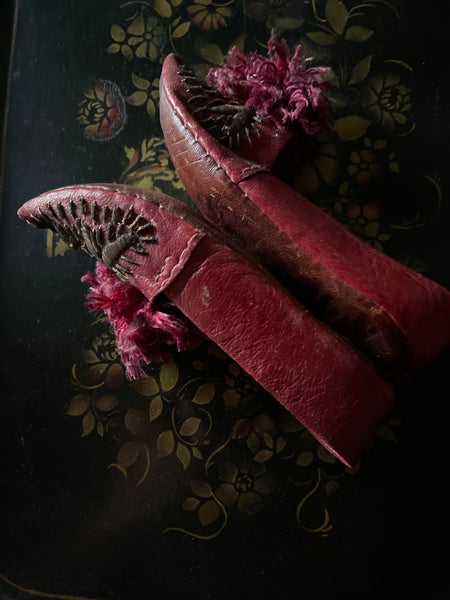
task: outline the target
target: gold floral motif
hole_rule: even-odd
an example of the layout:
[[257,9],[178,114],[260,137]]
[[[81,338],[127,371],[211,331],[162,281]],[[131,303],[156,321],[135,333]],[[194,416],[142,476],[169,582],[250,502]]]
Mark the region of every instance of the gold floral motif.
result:
[[228,508],[235,505],[238,511],[243,513],[252,514],[261,509],[264,505],[264,497],[273,494],[275,483],[274,476],[267,472],[265,465],[254,463],[243,463],[238,465],[234,464],[224,464],[220,470],[220,478],[222,482],[215,493],[216,497]]
[[221,26],[226,26],[227,20],[231,18],[232,14],[230,6],[235,0],[232,0],[224,4],[215,3],[213,0],[196,0],[192,5],[188,6],[187,11],[195,25],[201,26],[204,30],[217,29]]
[[[67,406],[67,416],[80,418],[83,437],[96,432],[115,444],[110,471],[122,473],[130,491],[133,484],[151,490],[154,465],[165,465],[158,474],[158,485],[165,485],[169,496],[175,493],[173,479],[177,476],[177,490],[188,490],[180,500],[180,518],[186,527],[168,527],[164,530],[186,534],[204,541],[221,534],[233,514],[249,515],[264,509],[265,501],[276,502],[276,479],[286,488],[293,483],[298,506],[294,514],[300,527],[313,534],[327,536],[332,529],[329,501],[348,476],[357,471],[346,468],[314,439],[304,426],[275,404],[244,371],[215,346],[203,340],[194,350],[176,356],[171,364],[149,366],[147,376],[134,383],[126,382],[111,333],[100,332],[72,371],[76,391]],[[370,10],[383,5],[391,10],[387,1],[373,0],[350,4],[348,0],[311,1],[315,19],[297,32],[300,43],[307,37],[318,55],[339,57],[339,47],[359,48],[363,51],[346,54],[349,63],[338,74],[335,130],[323,134],[315,151],[308,156],[294,184],[305,182],[304,192],[329,192],[328,208],[355,231],[380,249],[390,236],[382,231],[379,204],[362,200],[361,196],[382,170],[399,171],[397,156],[390,151],[383,132],[406,132],[412,107],[409,90],[399,77],[372,73],[380,68],[373,50],[364,51],[365,42],[374,38],[376,33],[369,20]],[[226,53],[213,36],[215,31],[228,24],[233,15],[233,2],[221,3],[210,0],[154,0],[151,7],[159,16],[134,15],[121,26],[112,25],[109,54],[121,54],[129,61],[138,58],[154,61],[148,72],[128,67],[133,87],[126,99],[128,106],[144,107],[149,115],[156,116],[158,105],[159,54],[166,39],[172,43],[197,25],[198,38],[193,46],[196,71],[206,72],[212,64],[219,64]],[[124,147],[127,165],[119,181],[176,194],[184,189],[173,167],[163,139],[148,132]],[[395,423],[390,421],[380,429],[377,443],[396,443]],[[268,0],[264,14],[267,23],[284,9],[284,0]],[[84,113],[100,116],[99,98],[92,97]],[[237,39],[240,46],[251,43],[251,34]],[[300,22],[285,23],[294,33]],[[168,473],[166,482],[159,479],[163,471]],[[335,44],[336,54],[326,53]],[[355,99],[348,107],[345,98]]]
[[174,190],[185,190],[178,175],[173,167],[163,138],[157,137],[153,137],[148,139],[143,139],[138,147],[125,147],[125,154],[129,162],[129,164],[120,177],[120,181],[132,185],[137,185],[146,189],[153,189],[164,192],[168,187]]
[[371,38],[374,33],[374,29],[361,24],[361,17],[367,16],[368,10],[380,8],[382,6],[388,7],[394,15],[398,16],[396,9],[386,0],[365,0],[350,8],[341,0],[328,0],[325,4],[324,16],[319,15],[317,7],[317,0],[312,0],[313,13],[316,20],[314,24],[315,31],[308,33],[307,36],[315,43],[320,46],[332,46],[340,39],[350,42],[363,42]]
[[391,132],[398,127],[403,127],[410,121],[410,113],[412,108],[411,95],[409,88],[403,84],[399,75],[395,74],[389,74],[385,75],[377,75],[371,78],[367,86],[363,89],[362,96],[365,112],[369,117],[379,124],[381,130],[387,132]]
[[93,339],[91,347],[83,352],[83,364],[80,375],[75,364],[72,373],[77,384],[84,389],[91,389],[100,387],[104,385],[112,389],[119,388],[125,382],[125,375],[123,366],[118,355],[114,336],[110,333],[102,333]]
[[256,391],[257,387],[253,379],[250,378],[241,368],[237,363],[231,362],[228,367],[228,371],[225,377],[227,385],[227,389],[223,393],[223,398],[224,402],[227,407],[234,407],[238,406],[240,402]]
[[363,237],[373,245],[377,249],[382,250],[382,244],[390,239],[390,235],[381,231],[379,219],[381,213],[379,204],[375,202],[369,204],[359,205],[355,203],[350,203],[346,206],[344,215],[346,221],[354,232]]
[[96,141],[106,141],[111,139],[117,135],[123,128],[127,121],[127,118],[124,99],[118,86],[113,82],[106,80],[97,80],[95,83],[85,88],[82,99],[78,105],[77,120],[83,127],[83,132],[86,138]]
[[131,77],[134,86],[138,89],[125,99],[127,103],[133,106],[141,106],[145,104],[147,113],[154,118],[156,114],[156,107],[159,101],[159,78],[156,78],[151,81],[152,82],[133,73],[132,72]]
[[159,57],[159,53],[164,44],[166,36],[165,30],[159,19],[153,15],[145,16],[141,14],[134,17],[129,25],[125,29],[118,25],[111,26],[111,36],[114,42],[108,47],[107,51],[112,54],[116,54],[120,51],[125,58],[130,62],[134,57],[141,58],[146,58],[150,60],[155,60]]

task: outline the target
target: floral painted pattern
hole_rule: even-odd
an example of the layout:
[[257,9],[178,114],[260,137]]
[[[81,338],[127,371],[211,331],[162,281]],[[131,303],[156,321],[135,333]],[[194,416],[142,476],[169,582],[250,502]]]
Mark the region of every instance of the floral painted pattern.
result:
[[159,57],[159,53],[165,41],[165,31],[161,22],[157,17],[150,15],[151,16],[137,15],[125,29],[117,25],[111,26],[111,35],[113,42],[108,48],[108,52],[114,54],[120,51],[125,58],[130,62],[134,57],[146,59],[155,60]]
[[211,0],[197,0],[187,8],[187,11],[192,20],[195,25],[201,26],[204,30],[208,30],[212,28],[217,30],[221,26],[227,26],[227,20],[231,18],[232,14],[232,11],[230,7],[231,2],[223,4],[216,3]]
[[117,135],[123,128],[127,121],[127,114],[124,99],[119,87],[113,82],[105,80],[98,80],[83,91],[83,96],[78,106],[77,120],[82,127],[84,136],[95,141],[108,141]]
[[[264,45],[274,27],[292,48],[299,43],[312,64],[328,65],[333,86],[333,126],[320,134],[315,143],[287,173],[288,182],[379,250],[390,251],[398,231],[410,232],[438,214],[441,204],[440,184],[433,176],[416,173],[436,199],[433,211],[419,202],[413,218],[398,225],[389,221],[381,185],[401,176],[403,157],[399,143],[414,131],[414,95],[410,79],[413,68],[400,57],[384,56],[379,49],[380,22],[398,23],[399,14],[394,2],[383,0],[289,0],[266,0],[258,2],[199,0],[159,0],[123,4],[120,20],[105,24],[106,53],[117,76],[116,83],[100,80],[83,92],[77,117],[87,141],[111,140],[122,130],[121,164],[116,181],[164,192],[190,202],[172,164],[159,127],[159,77],[164,56],[173,51],[180,52],[196,73],[205,76],[211,67],[219,65],[231,47],[265,53]],[[157,482],[176,496],[174,521],[163,525],[162,535],[186,535],[205,541],[220,535],[233,519],[246,518],[279,502],[283,494],[295,499],[291,506],[294,522],[307,533],[325,538],[333,533],[335,519],[339,519],[337,496],[344,495],[347,478],[356,477],[359,469],[349,470],[324,449],[298,421],[273,401],[245,372],[216,346],[202,339],[167,364],[153,364],[141,380],[129,384],[117,355],[113,336],[99,319],[93,325],[90,344],[72,367],[73,393],[66,405],[67,418],[79,420],[81,437],[99,436],[113,448],[107,471],[122,476],[129,494],[135,487],[150,491],[153,474],[161,465],[168,477]],[[373,447],[397,444],[398,421],[392,418],[382,426]],[[419,270],[427,269],[420,257],[406,255],[401,259]],[[54,238],[48,243],[49,255],[65,252]],[[248,20],[244,31],[241,26],[244,12]]]

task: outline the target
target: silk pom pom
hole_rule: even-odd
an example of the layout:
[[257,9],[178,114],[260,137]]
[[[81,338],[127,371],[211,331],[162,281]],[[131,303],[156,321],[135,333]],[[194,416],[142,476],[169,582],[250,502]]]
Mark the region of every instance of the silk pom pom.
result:
[[315,67],[307,68],[307,60],[301,54],[302,47],[298,45],[292,57],[287,43],[272,37],[268,44],[269,50],[267,58],[255,53],[246,54],[236,46],[231,50],[224,65],[210,70],[205,81],[226,97],[254,110],[263,121],[270,121],[281,127],[291,123],[298,123],[306,134],[316,136],[331,123],[330,111],[332,102],[327,93],[332,89],[331,83],[325,79],[325,75],[331,71],[327,67]]
[[117,348],[125,367],[128,379],[137,379],[145,374],[142,366],[156,360],[166,362],[172,358],[172,351],[175,347],[180,352],[188,347],[195,328],[172,304],[162,297],[158,297],[150,301],[135,287],[118,279],[114,272],[98,261],[95,275],[89,272],[81,279],[91,285],[87,298],[86,306],[93,311],[104,311],[115,332]]

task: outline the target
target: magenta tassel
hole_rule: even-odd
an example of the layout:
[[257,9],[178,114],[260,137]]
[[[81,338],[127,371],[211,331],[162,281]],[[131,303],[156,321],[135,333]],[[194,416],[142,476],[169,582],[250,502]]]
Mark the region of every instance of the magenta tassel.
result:
[[255,53],[246,54],[236,46],[231,50],[224,65],[209,71],[206,80],[209,85],[219,91],[222,95],[254,110],[263,121],[271,121],[279,127],[292,123],[299,123],[306,134],[316,136],[331,123],[330,110],[333,103],[327,95],[333,85],[323,77],[331,70],[329,68],[321,67],[306,68],[307,59],[301,57],[301,45],[297,47],[292,57],[286,42],[272,37],[268,43],[268,58]]
[[135,287],[118,279],[114,272],[98,261],[95,275],[89,272],[81,279],[92,287],[87,295],[86,306],[93,311],[104,311],[115,332],[117,348],[125,367],[127,378],[136,380],[146,374],[142,366],[156,360],[166,362],[172,358],[172,351],[175,347],[179,351],[186,349],[189,345],[194,328],[192,324],[180,314],[174,306],[161,296],[150,301]]

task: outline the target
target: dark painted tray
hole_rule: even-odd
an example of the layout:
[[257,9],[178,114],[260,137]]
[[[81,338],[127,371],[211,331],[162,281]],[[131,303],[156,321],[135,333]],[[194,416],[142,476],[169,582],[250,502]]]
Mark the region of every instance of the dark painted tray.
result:
[[55,235],[30,228],[16,218],[16,209],[26,200],[51,188],[78,182],[114,181],[155,188],[189,201],[170,162],[158,122],[158,79],[164,55],[175,50],[201,74],[220,61],[234,42],[250,50],[262,50],[273,26],[292,44],[302,42],[306,53],[335,69],[336,124],[334,132],[323,135],[306,163],[286,171],[287,181],[372,244],[448,287],[450,282],[448,170],[449,90],[443,48],[450,12],[444,0],[430,4],[403,1],[273,0],[254,1],[158,0],[151,2],[24,0],[18,6],[4,162],[1,234],[1,480],[2,486],[0,588],[1,598],[75,597],[112,599],[161,598],[293,597],[312,598],[441,598],[450,592],[447,575],[448,529],[446,486],[448,459],[448,354],[415,380],[399,382],[397,407],[356,470],[344,469],[217,347],[205,341],[167,365],[154,365],[142,382],[127,383],[108,327],[84,308],[81,276],[94,266],[89,256],[69,250]]

